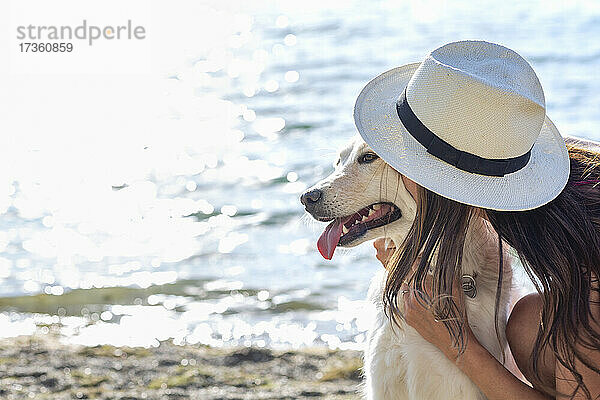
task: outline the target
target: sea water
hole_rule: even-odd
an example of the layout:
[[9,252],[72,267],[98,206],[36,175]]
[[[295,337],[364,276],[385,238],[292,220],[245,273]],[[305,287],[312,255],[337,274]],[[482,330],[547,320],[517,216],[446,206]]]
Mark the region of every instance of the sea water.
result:
[[[364,300],[370,279],[380,267],[370,243],[337,254],[326,262],[316,250],[316,241],[324,226],[305,216],[298,195],[332,171],[337,150],[356,133],[352,115],[354,101],[362,87],[377,74],[399,65],[423,59],[430,50],[453,40],[480,39],[501,43],[519,52],[533,65],[545,90],[548,113],[563,134],[599,139],[600,114],[600,7],[598,2],[506,1],[343,1],[171,3],[157,19],[163,23],[163,42],[155,61],[161,66],[149,76],[126,76],[94,88],[81,77],[86,93],[74,86],[54,88],[47,81],[37,88],[24,81],[14,81],[11,92],[16,104],[11,111],[22,121],[8,130],[0,164],[0,336],[55,332],[71,343],[151,346],[169,338],[178,343],[288,347],[319,345],[360,349],[371,316]],[[62,98],[70,104],[68,116],[56,117],[52,100],[37,95],[45,89],[59,97],[63,91],[81,98]],[[48,110],[38,124],[28,117],[24,106]],[[18,97],[23,92],[33,94],[26,102]]]

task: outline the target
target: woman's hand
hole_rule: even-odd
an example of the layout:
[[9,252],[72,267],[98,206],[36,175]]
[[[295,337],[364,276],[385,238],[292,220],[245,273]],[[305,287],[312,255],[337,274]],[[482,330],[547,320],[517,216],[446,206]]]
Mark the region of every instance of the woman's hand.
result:
[[373,244],[377,252],[376,257],[382,264],[386,268],[389,259],[396,249],[394,242],[388,238],[380,238],[375,240]]
[[[521,399],[526,400],[549,400],[550,398],[525,384],[513,375],[486,350],[476,339],[468,324],[466,317],[463,292],[458,282],[454,282],[453,293],[459,314],[464,316],[464,331],[466,346],[464,353],[459,357],[458,352],[448,331],[442,321],[436,321],[431,309],[426,306],[422,306],[417,300],[415,292],[405,282],[401,287],[399,295],[404,300],[404,317],[408,325],[412,327],[426,340],[434,345],[462,370],[481,390],[489,400]],[[386,239],[379,239],[374,242],[374,246],[377,251],[377,258],[385,267],[389,259],[395,250],[394,244],[386,246]],[[430,295],[431,291],[431,279],[428,275],[424,283],[424,288]]]
[[[404,305],[404,316],[406,323],[415,329],[423,338],[437,347],[453,362],[457,361],[459,354],[459,349],[454,344],[454,340],[450,335],[443,322],[436,319],[431,308],[426,305],[422,305],[417,298],[417,293],[415,289],[411,289],[405,280],[400,289]],[[469,326],[467,321],[462,291],[455,280],[453,288],[453,297],[458,309],[459,315],[464,315],[463,329],[464,339],[468,345],[474,346],[476,339]],[[431,298],[431,276],[426,276],[424,283],[424,289]]]
[[[417,294],[413,289],[409,288],[408,284],[404,283],[401,287],[401,294],[404,304],[404,317],[408,325],[414,328],[423,338],[437,347],[452,361],[456,361],[458,354],[458,350],[454,345],[453,340],[442,321],[436,321],[434,316],[432,310],[420,304],[416,298]],[[394,243],[388,238],[381,238],[374,241],[374,246],[377,251],[376,257],[382,264],[385,268],[389,259],[396,249]],[[453,288],[453,293],[458,310],[460,314],[465,316],[464,327],[465,325],[465,340],[471,342],[476,340],[467,323],[462,291],[459,284],[455,281]],[[428,294],[431,294],[431,277],[427,276],[424,283],[424,287]]]

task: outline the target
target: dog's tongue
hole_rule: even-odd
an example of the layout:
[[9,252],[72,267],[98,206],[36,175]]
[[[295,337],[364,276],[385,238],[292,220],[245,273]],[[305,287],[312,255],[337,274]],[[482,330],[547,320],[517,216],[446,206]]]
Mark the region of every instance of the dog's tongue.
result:
[[317,244],[318,249],[322,256],[326,259],[331,260],[342,233],[343,224],[345,221],[341,219],[336,219],[327,226],[322,234],[319,238]]

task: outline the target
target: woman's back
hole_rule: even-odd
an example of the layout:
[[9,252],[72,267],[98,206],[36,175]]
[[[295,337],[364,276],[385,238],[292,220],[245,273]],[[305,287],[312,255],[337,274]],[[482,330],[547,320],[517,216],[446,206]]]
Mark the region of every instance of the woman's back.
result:
[[[600,373],[598,356],[600,349],[600,325],[596,319],[600,318],[599,306],[592,300],[598,299],[598,277],[600,273],[600,143],[568,137],[565,140],[569,151],[571,168],[568,184],[558,197],[549,203],[533,210],[513,212],[487,210],[487,215],[499,235],[517,251],[540,294],[537,299],[529,299],[526,309],[529,314],[533,308],[540,310],[540,321],[533,347],[526,368],[520,365],[522,370],[535,372],[527,376],[537,387],[548,389],[547,365],[543,365],[549,354],[555,356],[555,373],[557,378],[563,377],[564,384],[556,384],[556,390],[568,394],[586,382],[585,373]],[[582,389],[577,393],[596,392],[590,388]]]

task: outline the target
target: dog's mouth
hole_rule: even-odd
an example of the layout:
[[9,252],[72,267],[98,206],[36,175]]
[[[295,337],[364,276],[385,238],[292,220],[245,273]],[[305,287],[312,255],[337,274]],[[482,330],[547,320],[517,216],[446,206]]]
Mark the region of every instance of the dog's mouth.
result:
[[384,202],[382,203],[376,203],[366,207],[349,216],[334,219],[325,229],[325,230],[318,240],[317,246],[322,256],[326,259],[330,260],[335,252],[335,248],[339,245],[344,246],[365,235],[367,231],[390,223],[395,221],[402,216],[401,210],[392,203]]

